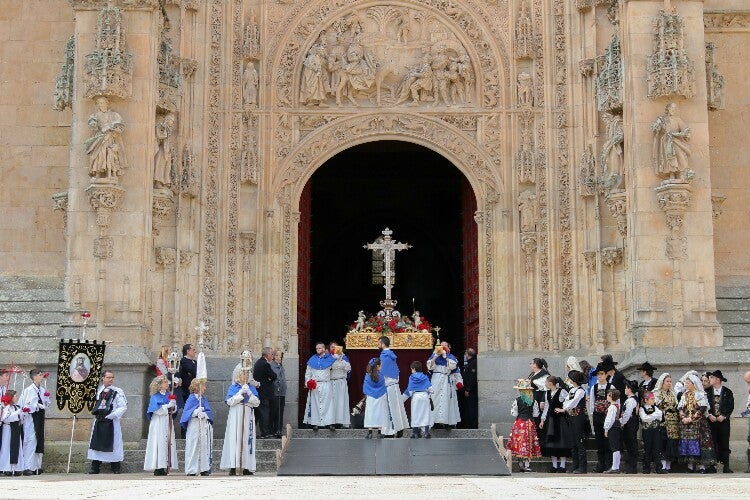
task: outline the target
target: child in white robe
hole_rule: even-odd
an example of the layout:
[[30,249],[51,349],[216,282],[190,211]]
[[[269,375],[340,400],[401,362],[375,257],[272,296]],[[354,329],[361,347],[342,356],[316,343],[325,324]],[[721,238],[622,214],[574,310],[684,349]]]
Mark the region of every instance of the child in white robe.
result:
[[18,404],[19,394],[13,390],[8,390],[2,398],[2,407],[0,419],[2,420],[2,443],[0,446],[0,470],[6,476],[18,476],[22,474],[24,469],[22,434],[22,430],[23,420],[27,415]]
[[198,472],[202,476],[209,476],[211,468],[213,429],[213,420],[212,411],[207,399],[203,395],[205,391],[205,383],[198,379],[194,379],[189,386],[191,394],[185,403],[180,423],[182,428],[186,430],[185,447],[185,473],[189,476],[195,476]]
[[383,437],[383,429],[387,426],[388,412],[387,400],[385,396],[386,392],[386,388],[384,378],[380,373],[382,365],[380,358],[372,358],[368,363],[366,369],[366,373],[363,385],[363,392],[366,396],[365,407],[364,422],[363,427],[368,429],[367,440],[372,438],[373,429],[378,429],[378,439]]
[[28,415],[23,421],[24,436],[23,440],[24,464],[24,475],[37,475],[42,473],[42,462],[44,450],[44,429],[46,408],[50,405],[49,392],[41,385],[47,374],[42,373],[39,369],[31,369],[30,374],[33,383],[25,388],[20,398],[20,405],[27,410]]
[[434,423],[434,414],[431,410],[431,397],[433,390],[429,377],[422,372],[423,367],[421,362],[415,361],[410,364],[411,374],[407,388],[403,395],[405,401],[411,397],[411,425],[412,431],[411,438],[422,438],[422,429],[424,429],[424,438],[431,439],[430,429]]
[[248,381],[250,377],[247,371],[236,368],[233,375],[234,384],[229,387],[225,401],[229,408],[220,468],[224,470],[229,469],[229,476],[238,475],[238,471],[243,475],[252,475],[256,469],[256,441],[254,409],[260,404],[256,387]]
[[173,412],[176,408],[176,397],[172,394],[166,394],[169,382],[165,376],[157,376],[151,384],[150,388],[152,393],[147,412],[147,417],[150,421],[144,466],[144,470],[153,471],[155,476],[166,476],[169,469],[178,469],[178,463],[174,427],[172,419]]

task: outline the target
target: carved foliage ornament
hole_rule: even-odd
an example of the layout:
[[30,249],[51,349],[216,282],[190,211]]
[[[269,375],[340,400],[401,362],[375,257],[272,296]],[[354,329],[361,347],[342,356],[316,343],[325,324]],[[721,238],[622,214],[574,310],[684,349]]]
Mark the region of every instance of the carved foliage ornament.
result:
[[685,213],[690,204],[692,196],[692,188],[688,182],[676,180],[678,181],[666,181],[655,189],[659,206],[664,212],[666,216],[666,220],[670,233],[666,238],[666,256],[671,259],[683,259],[687,258],[687,239],[685,235],[684,222]]
[[515,57],[518,59],[529,59],[533,57],[534,52],[533,48],[534,38],[533,28],[527,2],[527,0],[521,0],[515,26]]
[[607,47],[602,62],[603,64],[599,71],[596,82],[597,110],[606,112],[615,113],[622,109],[623,103],[623,63],[621,55],[619,35],[615,32],[610,43]]
[[84,96],[91,98],[97,96],[114,96],[126,99],[130,97],[132,92],[133,55],[126,51],[126,38],[120,9],[109,4],[100,11],[97,19],[96,46],[94,52],[85,55],[84,86]]
[[181,80],[180,67],[181,61],[180,57],[173,54],[172,42],[169,34],[170,28],[170,24],[168,18],[164,17],[161,31],[160,32],[160,46],[157,56],[158,69],[159,73],[158,90],[158,97],[157,108],[164,112],[176,112],[179,107]]
[[60,74],[57,78],[55,84],[54,101],[53,108],[57,111],[62,111],[67,108],[72,106],[74,65],[75,51],[75,35],[71,35],[66,44],[64,55],[64,61]]
[[695,81],[693,64],[687,55],[687,51],[684,46],[684,18],[673,10],[669,12],[662,10],[654,20],[654,36],[652,52],[647,61],[648,97],[654,99],[662,97],[681,96],[691,99],[695,94]]
[[705,57],[707,92],[707,105],[709,110],[717,110],[724,109],[725,105],[725,86],[724,77],[720,72],[714,60],[715,56],[715,44],[712,42],[705,42],[706,52]]

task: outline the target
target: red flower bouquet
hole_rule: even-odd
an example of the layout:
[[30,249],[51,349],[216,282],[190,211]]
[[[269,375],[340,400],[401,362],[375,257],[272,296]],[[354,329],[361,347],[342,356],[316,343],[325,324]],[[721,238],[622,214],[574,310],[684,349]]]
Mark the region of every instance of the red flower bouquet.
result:
[[12,399],[9,395],[5,394],[0,400],[1,403],[6,406],[12,404]]
[[177,399],[176,395],[172,394],[170,394],[167,396],[169,400],[175,400]]
[[22,411],[25,413],[30,413],[30,407],[24,407],[23,406]]
[[463,383],[459,381],[456,385],[457,390],[462,390],[464,388],[464,384]]
[[45,379],[49,377],[50,373],[49,372],[45,372],[43,375],[43,379],[44,377]]
[[311,390],[315,390],[317,388],[317,384],[315,380],[313,379],[311,379],[307,381],[306,385],[307,389]]
[[45,391],[44,395],[45,397],[49,397],[50,396],[50,392],[49,391]]

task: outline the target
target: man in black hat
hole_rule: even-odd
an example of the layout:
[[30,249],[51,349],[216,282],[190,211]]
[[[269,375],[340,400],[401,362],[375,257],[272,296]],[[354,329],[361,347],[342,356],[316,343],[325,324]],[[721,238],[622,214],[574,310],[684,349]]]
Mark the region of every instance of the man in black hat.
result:
[[643,405],[645,394],[654,390],[656,384],[656,380],[653,376],[653,373],[658,369],[647,361],[640,365],[637,369],[640,373],[642,381],[639,384],[638,390],[640,394],[640,404]]
[[729,458],[730,416],[734,409],[734,400],[732,391],[721,384],[728,380],[724,378],[720,369],[709,373],[709,378],[711,385],[707,391],[707,396],[709,404],[709,418],[712,437],[716,447],[717,460],[723,462],[723,473],[729,473],[733,472],[729,467]]
[[607,373],[608,379],[612,386],[620,391],[620,403],[624,404],[626,398],[625,394],[626,378],[620,371],[616,369],[617,362],[614,361],[611,354],[606,354],[600,357],[602,364],[607,365]]
[[596,442],[598,462],[594,470],[596,472],[603,472],[611,468],[612,455],[604,429],[604,424],[609,404],[607,400],[607,395],[614,387],[608,380],[607,373],[610,368],[614,369],[614,366],[608,363],[599,363],[596,368],[596,374],[597,382],[593,384],[590,389],[589,402],[589,412],[592,416],[594,433]]

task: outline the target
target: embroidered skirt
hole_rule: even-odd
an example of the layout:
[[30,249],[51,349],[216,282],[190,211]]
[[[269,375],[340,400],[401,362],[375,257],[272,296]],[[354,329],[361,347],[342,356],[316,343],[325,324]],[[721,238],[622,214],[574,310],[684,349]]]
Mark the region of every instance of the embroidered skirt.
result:
[[533,420],[528,420],[516,419],[511,431],[508,447],[514,457],[529,459],[540,457],[541,453],[539,441],[536,430],[536,426]]

